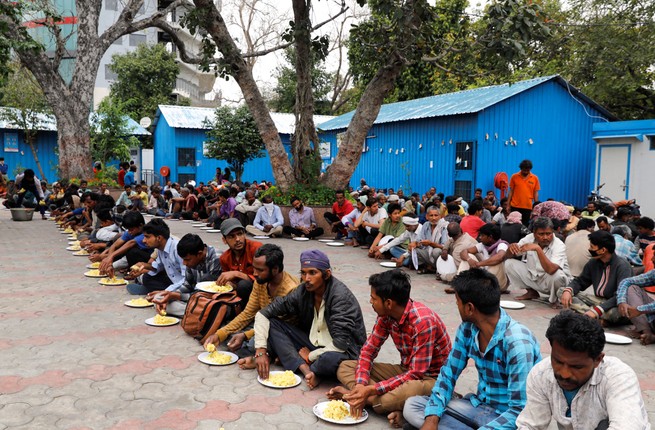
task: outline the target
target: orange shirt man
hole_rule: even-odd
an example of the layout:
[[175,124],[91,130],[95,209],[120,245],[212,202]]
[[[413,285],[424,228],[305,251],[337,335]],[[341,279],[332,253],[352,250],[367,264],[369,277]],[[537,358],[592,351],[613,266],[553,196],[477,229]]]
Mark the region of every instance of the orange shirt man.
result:
[[538,200],[538,193],[540,189],[540,185],[538,177],[531,173],[532,166],[532,162],[526,159],[519,164],[520,171],[512,175],[510,181],[510,192],[508,198],[511,210],[514,211],[519,211],[522,215],[523,224],[527,226],[533,206]]

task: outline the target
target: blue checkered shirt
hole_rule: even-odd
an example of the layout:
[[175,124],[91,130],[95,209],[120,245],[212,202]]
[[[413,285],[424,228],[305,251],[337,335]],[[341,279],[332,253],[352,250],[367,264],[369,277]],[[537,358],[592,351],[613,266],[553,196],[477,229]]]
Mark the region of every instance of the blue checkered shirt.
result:
[[[617,290],[617,304],[623,304],[627,303],[627,294],[628,288],[632,285],[642,288],[655,285],[655,269],[640,275],[624,279],[620,283]],[[655,302],[650,303],[637,306],[638,311],[645,312],[648,320],[652,324],[655,320]]]
[[640,266],[644,264],[638,254],[638,249],[633,242],[630,241],[615,233],[613,236],[615,240],[615,254],[626,259],[630,264]]
[[442,416],[452,395],[456,381],[470,358],[474,361],[479,379],[477,393],[469,398],[474,408],[483,403],[492,407],[499,416],[479,429],[481,430],[516,429],[515,421],[526,403],[526,382],[528,374],[534,365],[541,360],[539,345],[531,331],[511,318],[505,311],[500,309],[500,318],[485,353],[480,352],[478,340],[479,329],[472,323],[464,322],[459,327],[453,347],[446,363],[442,368],[425,410],[426,417],[431,415]]

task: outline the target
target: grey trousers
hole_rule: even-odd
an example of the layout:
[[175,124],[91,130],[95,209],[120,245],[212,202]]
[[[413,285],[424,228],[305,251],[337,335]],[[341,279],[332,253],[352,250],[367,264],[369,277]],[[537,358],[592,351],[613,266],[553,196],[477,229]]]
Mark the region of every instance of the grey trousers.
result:
[[560,269],[552,275],[543,273],[535,277],[529,271],[526,263],[513,259],[509,259],[505,261],[505,271],[509,280],[510,286],[514,288],[527,288],[535,290],[547,296],[550,303],[554,303],[558,300],[557,293],[559,289],[567,286],[570,278]]

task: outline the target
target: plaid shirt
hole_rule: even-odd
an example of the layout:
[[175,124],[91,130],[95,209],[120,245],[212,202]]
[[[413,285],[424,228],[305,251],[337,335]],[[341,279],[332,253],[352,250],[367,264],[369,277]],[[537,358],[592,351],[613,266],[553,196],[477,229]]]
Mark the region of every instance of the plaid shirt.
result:
[[181,287],[178,291],[180,293],[182,301],[188,301],[190,295],[194,290],[197,283],[207,281],[216,281],[222,272],[219,257],[215,251],[214,247],[206,245],[207,254],[204,261],[199,264],[194,268],[186,267],[185,279]]
[[633,242],[630,241],[617,234],[613,234],[615,241],[615,254],[626,259],[630,264],[640,266],[644,264],[638,254],[638,249]]
[[[642,288],[655,285],[655,269],[640,275],[624,279],[619,284],[617,292],[617,303],[622,304],[627,303],[627,290],[632,285]],[[637,307],[637,310],[645,312],[648,320],[652,324],[655,320],[655,301],[650,303],[641,305]]]
[[426,376],[436,378],[446,360],[451,349],[451,342],[445,326],[439,316],[425,305],[410,299],[400,320],[396,321],[389,317],[378,317],[372,332],[362,347],[356,373],[357,384],[368,384],[372,363],[386,339],[391,336],[401,356],[401,365],[408,371],[389,379],[376,383],[375,387],[378,394],[381,395],[394,389],[409,380],[419,380]]
[[539,345],[531,331],[512,319],[503,309],[485,353],[480,352],[478,341],[479,329],[471,323],[467,322],[462,323],[458,330],[453,348],[446,364],[441,370],[425,410],[425,416],[435,415],[441,418],[452,395],[456,381],[470,358],[474,361],[479,377],[477,394],[470,397],[471,404],[476,407],[482,403],[494,407],[499,415],[496,419],[479,428],[480,430],[515,429],[516,418],[526,404],[526,382],[528,374],[534,365],[541,360]]

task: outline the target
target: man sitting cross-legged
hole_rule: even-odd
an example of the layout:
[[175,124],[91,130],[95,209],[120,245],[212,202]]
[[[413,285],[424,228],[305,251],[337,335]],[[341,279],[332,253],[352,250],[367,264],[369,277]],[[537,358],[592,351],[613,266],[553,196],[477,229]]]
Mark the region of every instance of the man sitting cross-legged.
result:
[[[626,278],[620,282],[617,293],[617,298],[619,313],[625,317],[630,318],[635,327],[634,335],[639,337],[642,344],[646,345],[655,343],[655,300],[647,294],[644,288],[655,285],[655,270],[651,270],[647,272],[637,276]],[[651,262],[655,263],[655,255],[654,253]]]
[[548,430],[553,419],[557,424],[557,428],[565,430],[647,430],[651,428],[636,374],[630,367],[617,358],[604,356],[603,349],[605,345],[605,333],[598,322],[570,311],[564,311],[552,319],[546,334],[552,348],[550,360],[544,360],[537,364],[529,374],[526,387],[527,401],[515,424],[519,430]]
[[[541,360],[539,345],[531,331],[511,318],[500,306],[500,290],[496,278],[488,272],[481,269],[471,269],[456,276],[452,284],[455,290],[457,307],[463,322],[458,329],[452,350],[437,379],[430,397],[418,396],[408,399],[403,410],[404,417],[410,425],[424,430],[435,429],[456,429],[460,430],[477,429],[486,430],[515,429],[515,420],[526,403],[525,385],[528,374],[535,364]],[[461,399],[453,398],[455,384],[470,359],[473,359],[478,376],[477,394],[468,394]]]
[[[501,231],[500,227],[494,224],[489,223],[482,226],[479,231],[480,243],[461,252],[461,262],[458,268],[459,273],[472,268],[482,268],[495,275],[498,280],[501,292],[506,294],[508,286],[508,282],[503,263],[508,246],[508,243],[501,239]],[[479,261],[476,255],[480,256]]]
[[[205,346],[211,343],[217,346],[231,336],[230,340],[227,344],[228,349],[240,355],[253,355],[254,350],[248,341],[254,337],[254,330],[252,326],[256,313],[266,307],[276,298],[285,296],[296,288],[299,283],[297,278],[284,270],[284,255],[282,250],[279,246],[272,244],[264,244],[255,251],[253,262],[253,273],[255,277],[255,282],[247,304],[241,313],[206,340]],[[238,363],[242,368],[255,368],[254,357],[240,359]]]
[[[285,297],[279,298],[257,313],[255,319],[255,360],[258,373],[262,379],[268,379],[270,361],[278,357],[284,369],[302,373],[309,388],[313,390],[320,382],[320,378],[334,378],[340,363],[345,359],[356,359],[366,338],[365,328],[361,309],[354,295],[348,287],[332,276],[329,259],[324,253],[318,250],[303,251],[300,257],[302,283]],[[297,324],[289,323],[284,319],[294,316]]]
[[[377,320],[371,334],[363,346],[358,360],[343,361],[336,375],[346,387],[337,387],[330,390],[327,395],[332,399],[342,398],[347,401],[355,415],[359,416],[364,406],[372,406],[377,413],[387,414],[391,425],[399,426],[402,419],[401,412],[406,398],[417,395],[428,395],[431,391],[437,376],[451,349],[450,339],[444,324],[438,315],[424,304],[415,301],[410,298],[411,286],[408,276],[401,270],[394,270],[372,275],[369,279],[371,290],[370,302],[377,315]],[[390,336],[401,355],[401,364],[373,363],[383,344]]]

